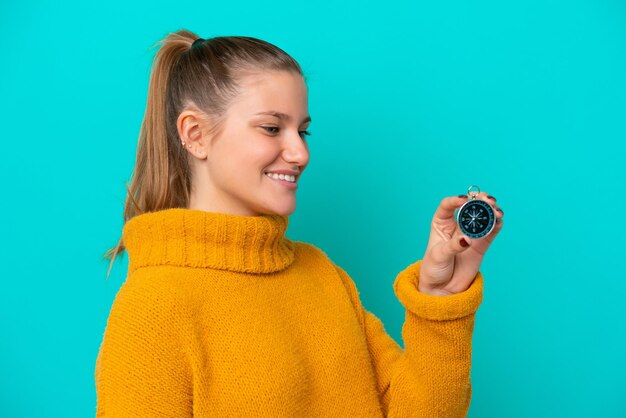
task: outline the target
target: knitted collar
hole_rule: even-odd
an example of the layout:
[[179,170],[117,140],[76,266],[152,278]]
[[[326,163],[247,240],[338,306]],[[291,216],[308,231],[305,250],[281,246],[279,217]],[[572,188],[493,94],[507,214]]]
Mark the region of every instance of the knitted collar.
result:
[[122,239],[129,256],[129,273],[140,267],[160,265],[168,265],[207,268],[252,273],[269,273],[281,270],[290,265],[294,259],[294,244],[285,235],[288,224],[288,216],[272,215],[246,216],[179,208],[173,208],[138,215],[127,221],[123,229]]

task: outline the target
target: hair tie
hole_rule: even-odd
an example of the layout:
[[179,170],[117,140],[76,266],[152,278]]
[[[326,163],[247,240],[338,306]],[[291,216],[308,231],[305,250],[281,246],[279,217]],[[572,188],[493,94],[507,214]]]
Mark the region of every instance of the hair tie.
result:
[[197,44],[201,43],[206,39],[201,38],[197,38],[192,44],[191,48],[195,47]]

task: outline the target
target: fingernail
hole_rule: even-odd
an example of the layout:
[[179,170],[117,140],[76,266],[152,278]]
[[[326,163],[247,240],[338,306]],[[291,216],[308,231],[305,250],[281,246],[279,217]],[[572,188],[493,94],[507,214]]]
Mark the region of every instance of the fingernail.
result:
[[493,199],[495,202],[496,200],[496,198],[490,195],[489,195],[486,197]]
[[465,195],[458,195],[458,197],[462,198],[466,198],[469,196]]
[[468,247],[469,245],[467,241],[463,238],[461,238],[460,241],[460,245],[463,247]]
[[504,214],[503,210],[499,208],[496,208],[496,210],[497,210],[503,214]]

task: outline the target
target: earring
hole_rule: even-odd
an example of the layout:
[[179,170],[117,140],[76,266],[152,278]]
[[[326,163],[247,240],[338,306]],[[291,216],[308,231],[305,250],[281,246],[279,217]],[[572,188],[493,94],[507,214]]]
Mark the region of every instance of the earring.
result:
[[183,147],[184,147],[186,143],[184,142],[186,141],[183,141],[181,142]]

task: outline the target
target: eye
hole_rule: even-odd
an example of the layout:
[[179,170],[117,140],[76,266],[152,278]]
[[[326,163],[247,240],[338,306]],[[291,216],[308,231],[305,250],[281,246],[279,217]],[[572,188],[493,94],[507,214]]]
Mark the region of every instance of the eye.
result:
[[[279,127],[273,126],[262,126],[263,130],[264,129],[268,132],[273,135],[277,134],[280,129]],[[299,131],[300,136],[304,139],[305,136],[309,136],[312,134],[307,130],[303,130],[305,131]]]
[[[263,129],[268,130],[269,133],[274,134],[278,133],[278,129],[280,128],[273,126],[262,126]],[[276,131],[271,131],[272,129],[276,129]]]

